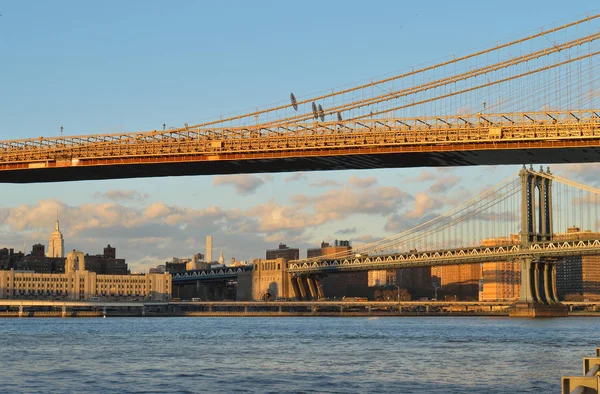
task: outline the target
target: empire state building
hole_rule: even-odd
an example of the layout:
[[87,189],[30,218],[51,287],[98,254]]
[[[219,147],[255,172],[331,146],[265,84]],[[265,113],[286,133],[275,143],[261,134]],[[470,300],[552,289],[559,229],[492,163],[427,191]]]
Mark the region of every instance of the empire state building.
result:
[[55,230],[52,233],[50,237],[48,249],[47,257],[57,257],[64,258],[64,240],[61,231],[60,233],[58,215],[57,217],[55,226]]

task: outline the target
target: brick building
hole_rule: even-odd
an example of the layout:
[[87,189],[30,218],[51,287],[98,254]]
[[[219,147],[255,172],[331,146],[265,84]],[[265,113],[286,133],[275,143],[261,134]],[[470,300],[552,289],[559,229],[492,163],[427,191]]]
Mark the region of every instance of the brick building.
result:
[[277,249],[270,249],[266,251],[266,260],[272,260],[276,259],[281,258],[285,259],[286,261],[295,260],[299,259],[299,248],[288,248],[286,244],[281,243]]

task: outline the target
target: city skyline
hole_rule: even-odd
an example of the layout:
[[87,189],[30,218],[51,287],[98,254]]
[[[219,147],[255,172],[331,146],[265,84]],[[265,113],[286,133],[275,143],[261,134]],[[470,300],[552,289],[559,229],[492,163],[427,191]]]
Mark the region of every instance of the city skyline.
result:
[[[383,3],[394,11],[382,19],[380,14],[363,31],[341,26],[335,35],[322,34],[326,15],[352,14],[361,3],[350,3],[342,10],[330,4],[320,5],[321,15],[305,19],[307,10],[290,5],[264,6],[258,20],[250,22],[237,15],[239,26],[221,33],[216,43],[208,37],[218,28],[215,21],[205,21],[195,30],[184,27],[157,32],[140,28],[140,20],[147,26],[159,25],[165,19],[183,19],[205,14],[219,14],[227,11],[223,5],[182,4],[171,8],[150,2],[148,7],[120,6],[117,17],[104,8],[74,3],[60,14],[42,3],[32,11],[16,4],[4,7],[0,33],[9,38],[2,45],[11,62],[1,65],[0,80],[8,93],[0,100],[0,139],[58,135],[63,125],[65,135],[156,129],[177,126],[287,100],[291,90],[299,97],[432,62],[520,36],[546,26],[572,20],[593,11],[594,2],[582,2],[567,9],[560,1],[546,7],[516,3],[523,12],[516,16],[508,7],[493,12],[496,20],[511,18],[512,24],[490,24],[488,19],[473,17],[469,27],[455,25],[464,13],[450,5],[437,5],[422,24],[428,5]],[[89,181],[30,185],[3,185],[3,199],[0,209],[0,238],[6,247],[18,248],[45,240],[57,205],[61,211],[66,250],[87,250],[104,243],[117,245],[133,271],[144,271],[175,256],[189,255],[205,250],[204,234],[215,236],[215,250],[223,249],[225,256],[248,261],[283,242],[303,250],[337,238],[361,244],[396,233],[460,203],[518,170],[519,166],[376,170]],[[345,43],[387,54],[383,57],[360,57],[342,68],[330,48],[338,48],[342,36]],[[552,171],[597,186],[593,173],[598,165],[552,165]],[[294,60],[296,51],[310,49],[319,61],[317,68],[311,62]],[[425,25],[433,23],[447,33],[440,36]],[[290,11],[285,23],[272,16]],[[244,62],[245,67],[238,67],[240,58],[268,62]],[[483,6],[476,13],[482,17],[491,10]],[[76,22],[81,15],[86,15],[86,25]],[[250,6],[237,2],[239,10]],[[302,35],[293,27],[302,25]],[[186,59],[182,63],[167,59]]]

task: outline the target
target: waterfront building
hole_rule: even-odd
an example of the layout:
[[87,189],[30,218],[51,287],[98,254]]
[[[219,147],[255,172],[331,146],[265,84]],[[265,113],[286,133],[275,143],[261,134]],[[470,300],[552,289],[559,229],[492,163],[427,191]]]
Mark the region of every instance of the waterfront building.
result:
[[64,258],[64,241],[63,236],[60,230],[59,226],[58,213],[57,216],[55,226],[55,230],[51,234],[49,241],[48,252],[47,257],[51,257],[54,258],[58,257],[60,258]]
[[93,297],[99,297],[104,300],[140,300],[169,301],[171,292],[171,274],[123,275],[104,275],[86,270],[85,256],[82,252],[74,251],[67,255],[64,274],[39,273],[10,270],[0,271],[0,298],[21,299],[53,299],[76,300],[88,300]]
[[396,270],[392,269],[387,269],[385,270],[372,270],[368,271],[368,286],[371,287],[388,286],[396,284]]
[[432,280],[438,281],[441,287],[438,291],[438,298],[445,297],[453,299],[454,298],[464,300],[477,300],[479,296],[479,283],[481,276],[481,264],[461,264],[459,265],[448,265],[433,267],[431,269]]
[[359,271],[353,272],[349,272],[331,273],[319,279],[322,286],[323,292],[326,298],[359,297],[370,297],[372,294],[372,289],[369,289],[368,284],[368,271]]
[[285,259],[286,261],[295,260],[299,259],[299,248],[290,248],[286,245],[280,242],[278,249],[270,249],[266,251],[266,259],[271,260],[281,258]]
[[[479,301],[508,301],[518,299],[520,290],[520,264],[516,261],[504,261],[502,262],[484,262],[481,267],[482,272],[481,283],[481,290],[479,294]],[[508,238],[504,237],[482,240],[482,246],[489,246],[514,245],[520,242],[518,235],[514,234]]]
[[411,295],[413,299],[417,299],[421,297],[431,297],[435,294],[434,289],[434,284],[432,281],[431,267],[414,267],[410,268],[400,269],[396,270],[396,284],[399,288],[407,290]]
[[[560,299],[585,300],[596,301],[600,301],[600,256],[572,256],[561,259],[556,266],[557,272],[557,292]],[[554,239],[558,241],[569,240],[575,240],[596,239],[600,237],[600,233],[592,232],[589,230],[582,231],[579,227],[574,226],[567,229],[566,233],[555,234]]]

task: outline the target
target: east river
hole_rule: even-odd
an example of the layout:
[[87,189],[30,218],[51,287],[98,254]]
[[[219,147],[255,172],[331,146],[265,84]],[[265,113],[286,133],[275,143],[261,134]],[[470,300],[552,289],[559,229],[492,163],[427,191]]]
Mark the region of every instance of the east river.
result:
[[131,393],[273,392],[315,392],[348,393],[365,392],[432,393],[559,393],[561,375],[581,375],[582,356],[591,356],[600,343],[597,335],[600,322],[598,318],[521,319],[472,317],[389,317],[217,318],[8,318],[0,320],[0,391],[5,392],[39,393],[98,392]]

